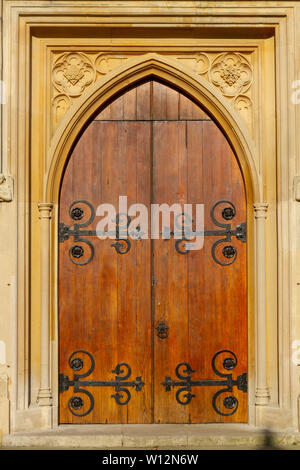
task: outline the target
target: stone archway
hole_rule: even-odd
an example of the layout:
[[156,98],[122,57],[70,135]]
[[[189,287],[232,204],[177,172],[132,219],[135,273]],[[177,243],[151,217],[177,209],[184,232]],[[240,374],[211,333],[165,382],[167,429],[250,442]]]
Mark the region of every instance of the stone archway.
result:
[[[53,206],[57,207],[60,183],[65,164],[71,149],[81,131],[97,110],[101,109],[112,97],[133,84],[148,77],[155,77],[173,85],[204,107],[217,121],[233,147],[244,175],[249,213],[248,229],[250,241],[248,255],[249,259],[254,260],[254,252],[256,251],[257,264],[249,265],[249,272],[254,273],[260,287],[254,297],[254,282],[250,281],[249,290],[249,301],[251,314],[259,324],[260,333],[257,344],[257,349],[259,369],[257,373],[256,398],[258,404],[267,404],[269,395],[266,383],[265,299],[265,263],[264,259],[265,247],[265,222],[267,205],[261,202],[261,185],[255,163],[255,152],[250,135],[243,121],[215,88],[204,80],[189,73],[177,62],[151,53],[129,61],[117,70],[110,73],[88,90],[66,114],[59,124],[50,149],[50,166],[47,172],[45,188],[45,201],[52,201],[39,204],[42,222],[41,231],[43,241],[41,258],[42,284],[44,293],[41,312],[41,334],[43,338],[41,350],[41,385],[39,395],[40,404],[50,404],[52,396],[49,365],[50,361],[49,350],[45,341],[49,334],[49,298],[56,298],[56,281],[51,287],[49,276],[50,265],[53,273],[57,273],[57,263],[54,246],[50,245],[49,230]],[[253,331],[248,345],[252,351],[250,356],[254,355]],[[57,227],[57,210],[54,211],[53,228]],[[253,237],[255,219],[257,223],[256,238]],[[254,377],[254,364],[250,376]],[[255,217],[251,216],[254,207]],[[251,388],[254,392],[254,382]]]

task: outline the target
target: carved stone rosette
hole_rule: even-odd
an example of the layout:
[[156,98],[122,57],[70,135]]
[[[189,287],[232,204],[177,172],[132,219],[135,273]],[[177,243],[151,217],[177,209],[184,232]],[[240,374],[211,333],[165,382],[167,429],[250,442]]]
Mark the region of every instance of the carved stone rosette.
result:
[[56,62],[53,68],[53,82],[55,87],[61,92],[65,93],[69,96],[74,97],[81,95],[85,88],[94,82],[96,76],[93,64],[85,54],[79,53],[65,53]]
[[253,80],[253,74],[252,65],[246,57],[240,53],[236,52],[215,53],[211,52],[206,53],[202,52],[196,54],[177,57],[180,62],[191,69],[197,74],[209,81],[216,87],[238,112],[247,125],[251,133],[253,133],[253,103],[251,95],[251,87]]
[[249,63],[244,56],[238,53],[223,53],[215,58],[212,63],[209,73],[210,81],[217,87],[218,87],[225,96],[233,97],[246,92],[252,82],[252,71]]
[[93,64],[86,54],[75,52],[65,53],[59,56],[54,63],[52,71],[52,80],[53,84],[52,99],[52,126],[54,129],[60,120],[69,108],[74,98],[78,98],[85,90],[90,85],[95,82],[96,76],[95,68]]

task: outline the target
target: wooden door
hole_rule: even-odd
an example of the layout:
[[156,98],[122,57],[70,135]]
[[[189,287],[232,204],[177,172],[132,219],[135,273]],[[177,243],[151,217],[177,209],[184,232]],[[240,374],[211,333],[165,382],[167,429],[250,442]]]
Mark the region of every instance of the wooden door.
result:
[[[182,94],[161,83],[150,80],[123,94],[97,115],[81,136],[68,161],[62,183],[60,199],[59,252],[59,313],[60,423],[148,423],[247,422],[247,317],[246,278],[246,204],[243,178],[235,156],[222,132],[201,108]],[[151,207],[155,205],[204,204],[204,244],[202,249],[189,250],[186,240],[175,239],[177,219],[171,214],[171,234],[169,239],[151,238]],[[127,196],[127,206],[141,204],[148,209],[148,236],[138,234],[139,224],[133,236],[121,241],[118,232],[133,221],[119,208],[119,196]],[[99,239],[95,231],[104,213],[97,209],[100,204],[109,204],[117,209],[114,223],[117,228],[114,239]]]

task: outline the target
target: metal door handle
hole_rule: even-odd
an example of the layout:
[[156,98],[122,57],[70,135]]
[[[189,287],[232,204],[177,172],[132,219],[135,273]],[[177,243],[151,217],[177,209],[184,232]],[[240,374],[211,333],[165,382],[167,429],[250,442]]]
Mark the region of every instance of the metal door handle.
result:
[[161,321],[157,326],[155,329],[157,330],[157,336],[162,339],[164,339],[168,337],[169,333],[169,328],[167,324],[163,321]]

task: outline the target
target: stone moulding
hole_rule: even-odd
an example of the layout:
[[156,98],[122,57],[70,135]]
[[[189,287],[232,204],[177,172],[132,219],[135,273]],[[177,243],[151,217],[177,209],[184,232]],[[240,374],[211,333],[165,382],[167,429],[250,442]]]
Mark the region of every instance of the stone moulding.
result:
[[170,82],[177,83],[183,90],[195,97],[199,93],[199,102],[208,101],[208,108],[218,109],[220,113],[219,118],[226,123],[224,131],[232,136],[238,142],[243,142],[241,151],[242,166],[249,179],[249,198],[260,199],[261,186],[256,161],[256,151],[248,129],[244,121],[240,119],[236,110],[221,92],[207,80],[202,77],[197,77],[181,63],[172,57],[154,53],[149,53],[133,57],[128,61],[104,76],[102,80],[95,81],[93,85],[73,103],[72,108],[67,111],[66,115],[59,124],[50,146],[47,160],[51,164],[47,171],[48,175],[45,198],[56,202],[57,190],[52,187],[54,173],[58,174],[58,166],[64,165],[56,155],[60,154],[65,158],[66,149],[62,150],[61,142],[69,138],[70,132],[74,133],[74,126],[78,127],[78,122],[86,121],[88,116],[95,112],[102,103],[103,96],[107,96],[108,101],[114,96],[112,91],[115,86],[115,93],[120,92],[123,84],[129,85],[153,75],[160,79],[165,79]]
[[[113,53],[82,51],[73,51],[56,54],[52,67],[52,90],[51,94],[52,108],[52,130],[54,131],[58,123],[72,104],[94,83],[129,59],[142,54],[133,52],[121,54],[117,51]],[[179,56],[162,53],[179,62],[214,85],[231,103],[237,111],[241,111],[241,115],[251,132],[253,123],[251,89],[253,72],[251,63],[245,55],[237,52],[204,52],[200,51],[193,54],[187,53]],[[245,98],[237,101],[239,94]]]
[[[160,54],[150,53],[125,62],[118,68],[111,71],[101,80],[96,81],[72,106],[60,123],[52,141],[48,160],[51,164],[47,171],[48,177],[46,191],[44,195],[45,200],[52,201],[55,207],[57,206],[62,171],[65,165],[65,161],[74,140],[80,131],[86,124],[97,109],[122,91],[122,89],[150,76],[155,76],[159,79],[165,80],[184,90],[190,96],[201,103],[212,113],[229,136],[240,158],[240,163],[244,170],[244,176],[247,181],[246,188],[248,195],[248,203],[255,198],[259,198],[259,178],[255,164],[255,151],[249,131],[243,121],[239,118],[238,114],[218,89],[202,77],[197,77],[180,62]],[[56,262],[52,254],[53,272],[57,273]],[[56,397],[56,390],[53,390],[53,396]],[[251,227],[251,220],[248,225]],[[42,242],[42,247],[46,244]]]

